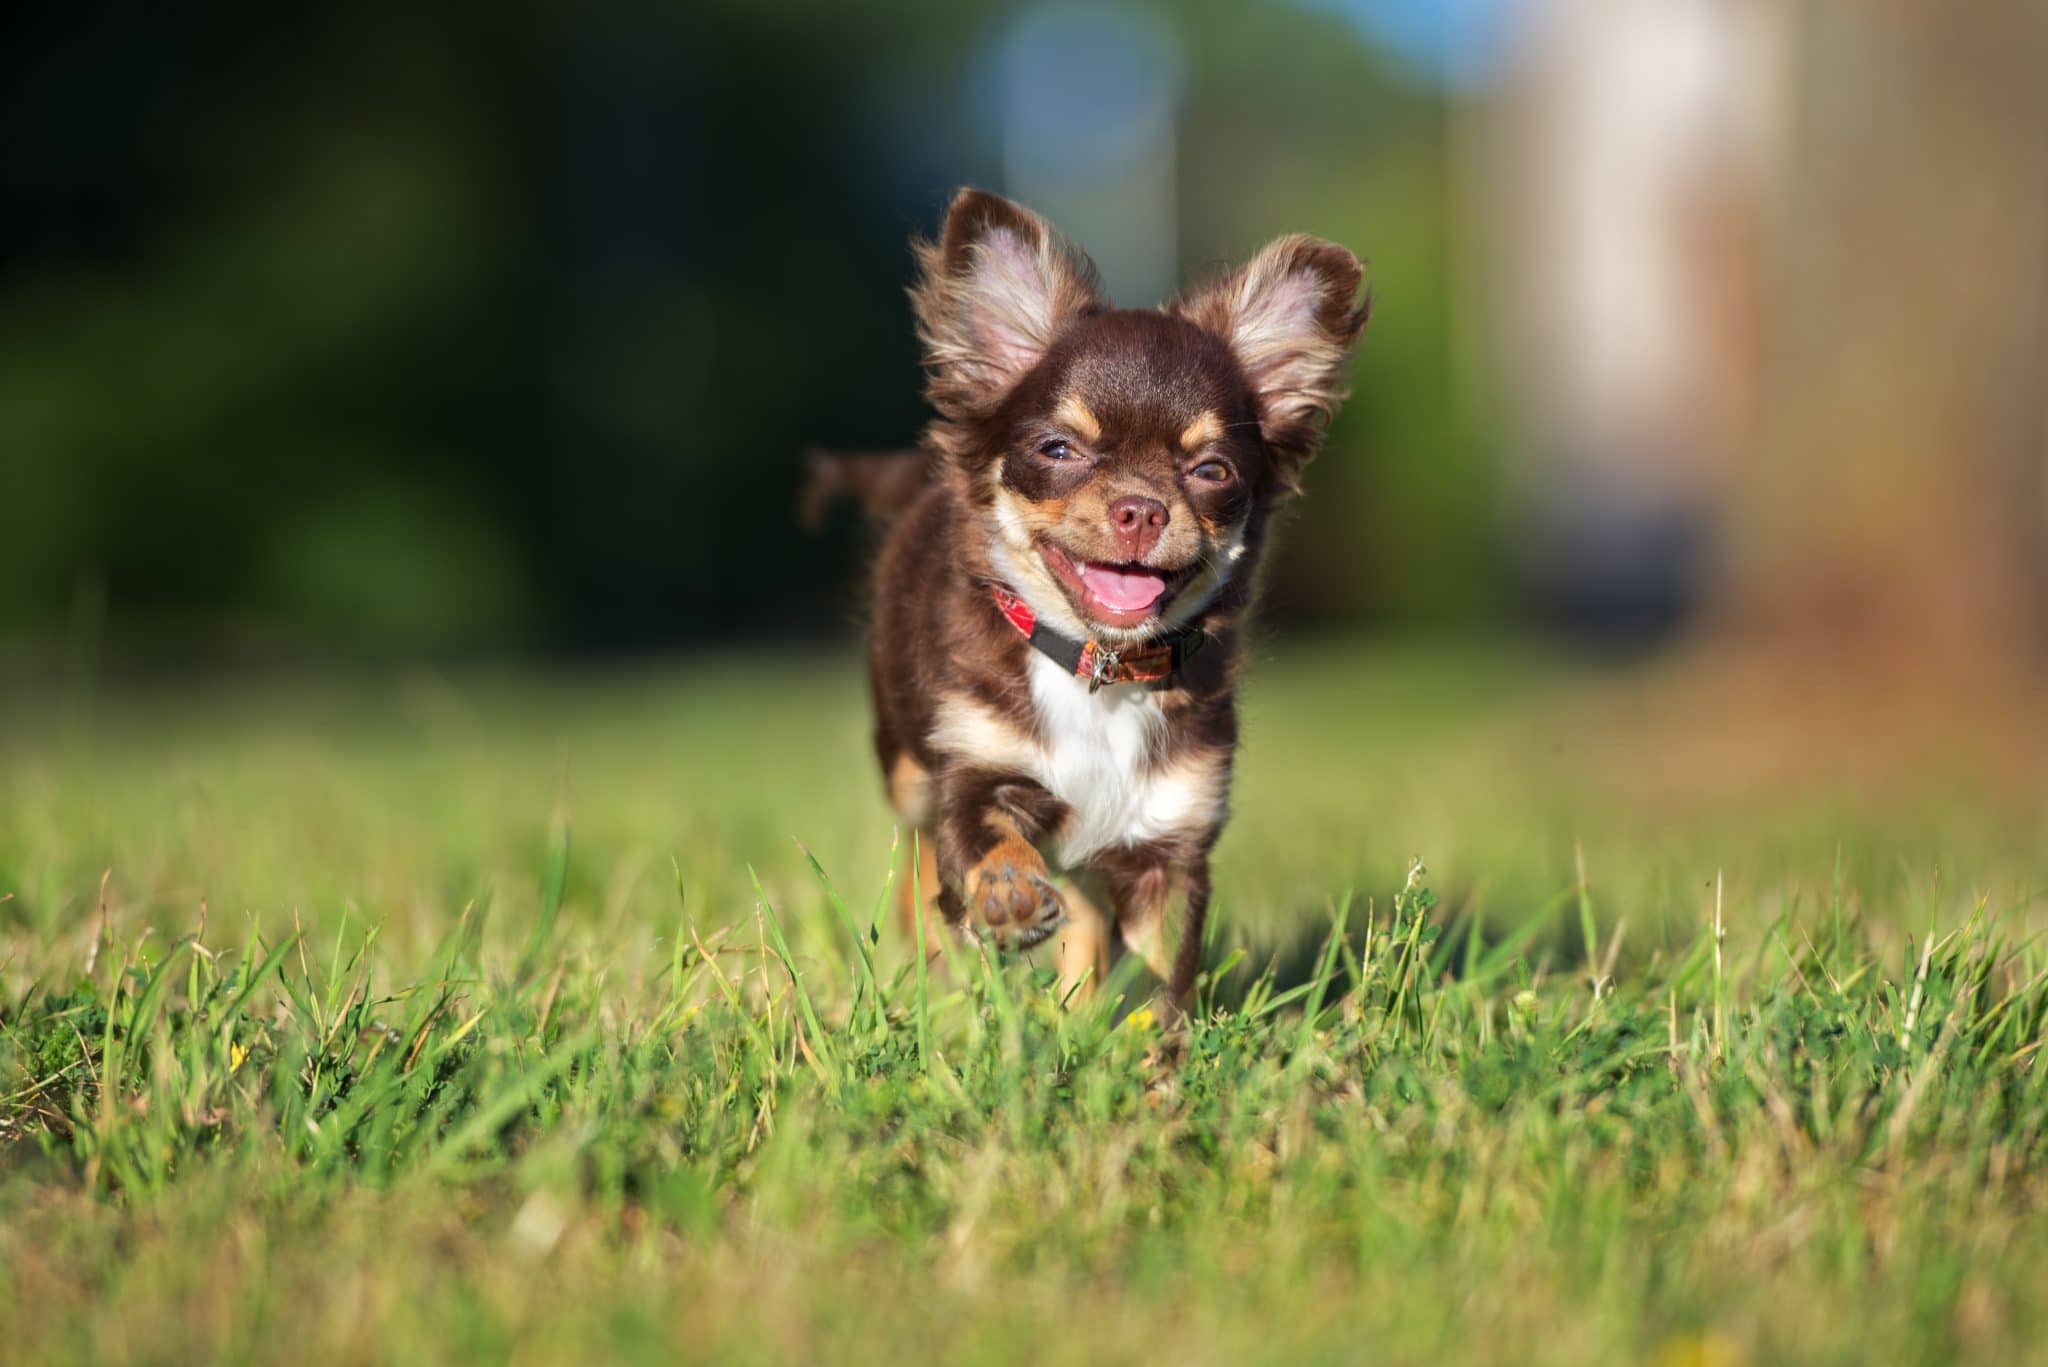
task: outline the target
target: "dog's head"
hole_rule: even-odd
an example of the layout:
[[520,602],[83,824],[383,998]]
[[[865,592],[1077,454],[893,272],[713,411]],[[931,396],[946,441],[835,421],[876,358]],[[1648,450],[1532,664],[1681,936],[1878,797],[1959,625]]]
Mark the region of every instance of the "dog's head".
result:
[[1092,264],[1036,215],[998,196],[968,189],[955,197],[938,243],[918,246],[921,278],[913,290],[937,420],[932,433],[982,520],[991,569],[1029,602],[1042,619],[1076,636],[1138,642],[1186,623],[1248,575],[1266,513],[1290,492],[1340,399],[1348,355],[1366,320],[1359,262],[1341,246],[1303,236],[1281,237],[1242,267],[1158,310],[1114,310],[1100,297]]

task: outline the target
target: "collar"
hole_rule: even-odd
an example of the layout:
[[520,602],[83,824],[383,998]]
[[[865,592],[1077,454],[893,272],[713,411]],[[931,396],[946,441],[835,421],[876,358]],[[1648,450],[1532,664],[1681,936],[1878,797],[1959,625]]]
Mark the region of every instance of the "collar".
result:
[[1034,610],[1022,598],[1001,585],[991,585],[992,596],[999,611],[1033,648],[1088,684],[1091,693],[1107,684],[1141,683],[1156,690],[1172,686],[1185,659],[1195,653],[1209,638],[1200,628],[1185,627],[1144,645],[1121,648],[1093,639],[1078,641],[1039,621]]

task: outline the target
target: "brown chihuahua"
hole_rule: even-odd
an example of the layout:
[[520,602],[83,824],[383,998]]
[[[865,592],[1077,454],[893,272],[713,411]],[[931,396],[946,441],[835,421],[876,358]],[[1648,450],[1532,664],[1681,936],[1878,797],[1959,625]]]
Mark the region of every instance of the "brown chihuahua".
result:
[[[1239,639],[1270,514],[1290,493],[1342,396],[1349,354],[1367,319],[1360,263],[1344,248],[1306,236],[1280,237],[1244,266],[1158,310],[1115,310],[1099,294],[1093,265],[1036,215],[999,196],[968,189],[953,199],[938,243],[916,245],[921,277],[912,289],[935,414],[917,458],[862,457],[825,478],[897,510],[875,574],[871,666],[877,752],[895,810],[921,837],[920,883],[955,932],[1028,948],[1062,928],[1061,978],[1075,984],[1106,973],[1113,939],[1143,956],[1180,1008],[1195,984],[1210,886],[1208,859],[1225,820],[1237,726],[1233,696]],[[1176,951],[1168,958],[1164,925],[1174,895],[1184,898]]]

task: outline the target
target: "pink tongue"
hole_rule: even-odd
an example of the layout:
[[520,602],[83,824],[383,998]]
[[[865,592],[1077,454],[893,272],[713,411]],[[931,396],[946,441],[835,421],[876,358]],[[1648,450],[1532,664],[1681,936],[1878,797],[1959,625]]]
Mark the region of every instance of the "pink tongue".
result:
[[1118,612],[1140,611],[1151,607],[1165,591],[1165,579],[1158,574],[1145,571],[1123,571],[1096,565],[1086,565],[1081,572],[1082,580],[1090,592],[1103,606]]

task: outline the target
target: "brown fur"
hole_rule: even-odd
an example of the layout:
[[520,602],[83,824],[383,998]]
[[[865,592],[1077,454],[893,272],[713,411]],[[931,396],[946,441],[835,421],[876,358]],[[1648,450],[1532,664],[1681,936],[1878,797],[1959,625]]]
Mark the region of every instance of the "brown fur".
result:
[[[1239,634],[1271,510],[1289,494],[1343,393],[1343,369],[1365,319],[1357,260],[1341,248],[1304,237],[1282,238],[1244,267],[1160,310],[1112,310],[1100,296],[1091,264],[1033,214],[999,197],[967,190],[955,199],[938,242],[916,248],[922,276],[912,292],[928,366],[927,394],[936,413],[917,459],[861,472],[860,489],[883,489],[897,516],[875,570],[871,665],[877,757],[899,812],[935,853],[940,912],[959,931],[1028,946],[1070,910],[1046,858],[1083,841],[1073,872],[1092,873],[1109,893],[1111,912],[1078,925],[1062,975],[1097,977],[1103,927],[1146,954],[1179,1005],[1196,979],[1209,886],[1208,858],[1224,820],[1237,725],[1233,697]],[[1056,630],[1123,648],[1189,628],[1210,638],[1167,688],[1118,701],[1123,684],[1098,699],[1078,680],[1053,678],[991,600],[995,584],[1019,593]],[[1137,625],[1105,626],[1048,565],[1057,560],[1124,566],[1142,543],[1144,571],[1169,579],[1163,610]],[[1107,727],[1114,708],[1156,709],[1121,735],[1144,740],[1126,768],[1094,769],[1056,729],[1077,719]],[[1156,541],[1119,540],[1113,510],[1121,498],[1164,512]],[[1164,946],[1169,907],[1176,891],[1183,905],[1177,950]]]

